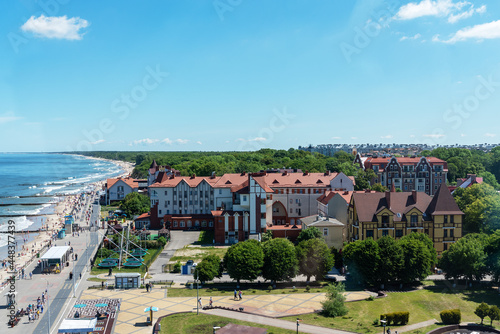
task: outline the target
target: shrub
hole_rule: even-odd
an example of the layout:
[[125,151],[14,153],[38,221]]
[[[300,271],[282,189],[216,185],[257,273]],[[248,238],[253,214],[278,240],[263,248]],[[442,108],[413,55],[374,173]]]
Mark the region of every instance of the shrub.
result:
[[348,310],[344,303],[345,303],[345,298],[344,294],[345,288],[341,282],[336,284],[330,284],[327,288],[326,296],[327,300],[321,303],[322,305],[322,309],[321,314],[327,317],[345,316],[348,312]]
[[271,285],[270,284],[267,288],[268,292],[269,291],[273,290],[273,286]]
[[371,296],[365,299],[368,301],[374,301],[375,298],[373,297],[375,296]]
[[180,273],[181,271],[181,265],[180,261],[178,261],[174,264],[173,268],[172,273]]
[[385,320],[387,321],[386,325],[406,325],[409,321],[409,312],[392,312],[394,313],[389,313],[380,315],[380,320],[386,319]]
[[444,310],[440,313],[441,321],[445,324],[459,324],[461,321],[461,313],[459,309],[451,309],[449,310]]
[[307,293],[308,292],[310,291],[310,287],[308,284],[305,289]]

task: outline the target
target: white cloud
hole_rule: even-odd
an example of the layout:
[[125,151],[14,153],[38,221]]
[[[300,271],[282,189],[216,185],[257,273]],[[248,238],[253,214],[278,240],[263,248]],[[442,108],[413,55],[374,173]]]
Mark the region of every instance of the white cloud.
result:
[[379,138],[386,139],[391,139],[394,137],[391,135],[384,135],[386,136],[382,136]]
[[358,137],[351,137],[352,140],[354,140],[358,139]]
[[423,0],[419,2],[412,2],[405,5],[401,6],[394,18],[398,20],[409,20],[427,16],[438,17],[448,17],[447,21],[450,23],[455,23],[460,20],[468,18],[477,13],[481,14],[486,12],[486,8],[485,4],[477,8],[471,2],[465,1],[459,1],[455,2],[452,0]]
[[105,142],[105,140],[103,139],[102,139],[89,143],[93,145],[99,144]]
[[409,40],[415,40],[420,38],[421,36],[422,35],[418,33],[413,36],[404,36],[400,38],[400,41]]
[[185,139],[176,139],[175,142],[179,144],[185,144],[189,142],[189,140]]
[[428,138],[432,138],[437,139],[445,137],[445,135],[443,134],[425,134],[421,136]]
[[8,112],[7,112],[2,115],[0,115],[0,124],[2,124],[23,119],[23,117],[15,116],[16,115],[12,112],[10,111]]
[[159,142],[159,141],[160,140],[156,139],[145,138],[145,139],[135,140],[131,143],[133,144],[136,145],[150,145]]
[[162,140],[161,139],[161,143],[170,144],[172,144],[172,140],[168,139],[170,138],[166,138]]
[[82,39],[83,34],[80,30],[89,26],[89,22],[78,17],[67,18],[67,16],[62,16],[58,17],[52,16],[47,17],[42,14],[38,17],[32,16],[20,27],[23,31],[32,33],[37,37],[41,37],[57,39],[78,40]]
[[331,139],[341,139],[341,137],[335,136],[336,137],[331,137]]
[[202,145],[202,142],[200,141],[195,142],[200,145]]
[[460,20],[465,19],[471,17],[474,13],[478,13],[482,14],[482,13],[486,12],[486,6],[484,5],[478,8],[474,8],[474,5],[471,5],[470,9],[460,13],[456,14],[451,14],[448,18],[448,22],[451,23],[455,23],[459,21]]
[[450,39],[446,40],[440,40],[439,36],[435,36],[435,40],[433,37],[433,41],[438,41],[451,44],[455,43],[459,41],[464,41],[470,39],[482,40],[487,39],[495,39],[500,38],[500,20],[464,28],[457,31]]
[[489,133],[485,133],[485,137],[487,137],[491,138],[496,137],[496,134]]
[[249,139],[248,141],[262,142],[267,140],[266,138],[262,137],[257,137],[255,138]]

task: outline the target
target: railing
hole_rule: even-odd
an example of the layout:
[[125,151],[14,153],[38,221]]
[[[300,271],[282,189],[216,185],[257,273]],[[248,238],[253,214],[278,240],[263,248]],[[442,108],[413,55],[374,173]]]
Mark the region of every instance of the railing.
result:
[[409,222],[411,223],[407,223],[407,228],[423,228],[423,222]]
[[379,230],[381,228],[394,228],[394,224],[388,223],[379,223],[378,226]]

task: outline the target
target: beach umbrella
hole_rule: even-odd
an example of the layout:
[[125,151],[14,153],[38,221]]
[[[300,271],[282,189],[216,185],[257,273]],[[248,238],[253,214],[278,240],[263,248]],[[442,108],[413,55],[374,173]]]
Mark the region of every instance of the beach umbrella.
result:
[[153,322],[153,312],[157,312],[159,309],[156,307],[150,306],[152,307],[148,307],[144,309],[144,312],[149,312],[150,314],[150,321],[152,325]]

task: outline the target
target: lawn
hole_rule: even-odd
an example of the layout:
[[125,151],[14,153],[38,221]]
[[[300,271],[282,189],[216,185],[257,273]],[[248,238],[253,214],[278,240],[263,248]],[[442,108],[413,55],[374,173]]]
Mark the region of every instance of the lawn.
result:
[[178,261],[184,264],[187,260],[192,260],[195,262],[200,262],[205,256],[210,255],[217,255],[222,259],[227,251],[228,246],[196,246],[188,245],[178,250],[177,250],[173,257],[169,261],[174,263]]
[[[379,319],[379,314],[398,311],[410,311],[410,325],[432,319],[440,320],[439,314],[442,310],[456,308],[460,308],[462,315],[462,322],[479,322],[479,318],[474,313],[475,308],[483,301],[491,305],[499,305],[500,297],[495,289],[482,290],[452,291],[442,283],[440,284],[427,286],[423,289],[409,292],[389,293],[387,297],[376,299],[372,301],[362,301],[346,303],[349,310],[348,316],[333,318],[327,318],[317,314],[311,314],[300,316],[304,323],[362,333],[373,333],[381,331],[381,327],[377,327],[372,324],[375,319]],[[284,320],[295,321],[295,317],[288,317]],[[391,326],[393,329],[397,330],[397,326]],[[498,326],[498,321],[493,324]]]
[[[158,248],[154,249],[149,249],[147,254],[144,257],[144,263],[149,264],[153,263],[154,261],[162,251],[162,248]],[[113,268],[113,273],[124,273],[139,272],[144,274],[146,270],[146,265],[142,265],[141,267],[137,268],[127,268],[123,267],[119,270],[118,267]],[[100,267],[96,266],[101,262],[102,258],[96,256],[95,264],[91,271],[91,275],[97,275],[110,272],[108,268],[101,269]]]
[[232,319],[218,316],[203,314],[196,315],[195,313],[182,313],[164,317],[161,321],[161,329],[160,334],[201,334],[212,333],[215,326],[222,327],[230,323],[263,328],[267,328],[269,334],[291,334],[296,332],[292,331],[270,326],[266,326],[259,324]]
[[211,231],[201,231],[197,242],[193,243],[196,245],[212,245],[214,242],[214,232],[213,230]]
[[[243,283],[239,285],[243,295],[256,295],[279,294],[288,294],[307,293],[306,287],[298,287],[294,290],[293,287],[281,287],[279,286],[275,289],[267,290],[269,284],[262,284],[260,287],[256,284],[249,284]],[[233,293],[237,283],[232,284],[212,283],[202,285],[198,292],[200,296],[219,296],[227,294],[229,295]],[[170,288],[168,291],[168,297],[194,297],[197,295],[196,284],[194,284],[192,289],[186,288]],[[311,286],[309,292],[311,293],[326,292],[326,288]]]

